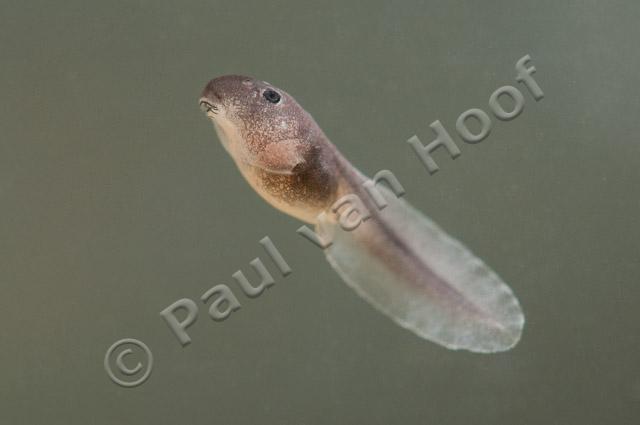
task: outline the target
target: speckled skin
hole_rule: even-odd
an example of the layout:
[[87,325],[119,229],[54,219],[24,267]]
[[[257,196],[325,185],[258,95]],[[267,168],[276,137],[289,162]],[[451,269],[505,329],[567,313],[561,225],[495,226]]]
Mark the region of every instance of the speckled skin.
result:
[[[480,352],[493,352],[509,349],[519,340],[524,318],[517,300],[508,287],[478,259],[426,218],[411,210],[408,204],[395,203],[400,222],[380,211],[362,186],[367,178],[345,159],[328,139],[310,115],[287,93],[265,82],[246,77],[232,75],[216,78],[207,84],[200,99],[201,105],[213,122],[219,138],[250,185],[267,201],[280,210],[309,223],[318,224],[318,214],[328,211],[344,194],[356,195],[371,214],[371,219],[353,232],[341,232],[342,240],[326,251],[332,265],[347,283],[354,287],[358,293],[403,326],[421,336],[455,349],[464,348]],[[425,248],[435,253],[434,260],[424,257]],[[279,94],[279,100],[269,101],[271,89]],[[450,261],[449,254],[464,259],[460,264]],[[334,223],[338,214],[326,214]],[[333,248],[343,255],[333,256]]]
[[[238,75],[230,75],[213,79],[205,86],[200,99],[201,106],[212,120],[223,145],[232,157],[243,175],[254,189],[273,206],[308,223],[315,223],[317,215],[333,203],[341,191],[341,175],[338,171],[345,166],[345,161],[314,120],[288,93],[265,82]],[[275,105],[264,98],[263,94],[266,89],[275,90],[282,98]]]

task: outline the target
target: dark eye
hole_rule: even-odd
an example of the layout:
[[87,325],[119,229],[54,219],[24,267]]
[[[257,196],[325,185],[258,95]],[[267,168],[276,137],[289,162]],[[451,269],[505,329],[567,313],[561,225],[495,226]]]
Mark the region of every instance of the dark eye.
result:
[[266,89],[263,94],[264,98],[270,102],[275,104],[279,102],[281,98],[280,94],[273,90],[269,89]]

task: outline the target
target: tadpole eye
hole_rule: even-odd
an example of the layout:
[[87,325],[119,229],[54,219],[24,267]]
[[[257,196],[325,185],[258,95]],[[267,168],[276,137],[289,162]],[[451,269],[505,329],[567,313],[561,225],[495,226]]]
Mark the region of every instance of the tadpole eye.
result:
[[281,98],[280,94],[273,90],[269,89],[266,89],[263,94],[264,98],[270,102],[275,104],[279,102]]

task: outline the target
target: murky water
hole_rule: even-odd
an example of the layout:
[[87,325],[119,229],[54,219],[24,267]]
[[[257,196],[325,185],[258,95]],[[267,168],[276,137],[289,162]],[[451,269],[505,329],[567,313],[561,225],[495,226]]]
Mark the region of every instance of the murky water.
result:
[[[6,4],[0,7],[2,106],[0,153],[0,290],[0,373],[0,422],[10,424],[205,424],[431,424],[633,424],[640,415],[639,213],[640,153],[638,130],[639,6],[634,2],[418,2],[232,2],[83,2]],[[408,199],[489,263],[515,289],[528,319],[522,341],[514,350],[493,356],[450,351],[403,331],[356,296],[328,266],[320,250],[294,232],[301,224],[266,205],[244,182],[196,104],[201,89],[211,77],[231,73],[250,74],[288,90],[311,113],[334,143],[365,173],[390,168],[405,186]],[[481,144],[465,144],[454,132],[460,113],[474,107],[489,111],[489,95],[500,86],[514,85],[524,93],[524,112],[509,122],[494,120],[491,133]],[[121,388],[108,378],[103,363],[106,350],[119,338],[139,338],[154,353],[153,373],[138,388]],[[434,154],[441,171],[430,176],[406,142],[414,134],[426,143],[435,137],[428,124],[440,119],[463,152],[454,162],[444,150]],[[183,348],[158,313],[183,297],[199,306],[198,319],[188,330],[192,343]],[[240,268],[253,278],[249,262],[260,255],[274,275],[275,285],[257,298],[244,297],[230,276]],[[212,322],[200,295],[218,283],[230,286],[243,306],[224,321]],[[529,53],[545,98],[536,102],[522,83],[516,82],[515,61]],[[258,242],[268,235],[293,271],[284,278]],[[134,354],[123,359],[131,369],[137,364]]]

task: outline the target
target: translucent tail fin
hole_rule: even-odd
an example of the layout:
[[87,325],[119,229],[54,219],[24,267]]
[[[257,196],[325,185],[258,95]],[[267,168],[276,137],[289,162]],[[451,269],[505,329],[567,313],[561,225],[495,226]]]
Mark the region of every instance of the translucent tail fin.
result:
[[524,317],[518,301],[509,287],[493,271],[461,244],[448,235],[434,223],[402,199],[397,199],[389,190],[382,190],[389,205],[351,231],[344,230],[334,221],[322,216],[317,226],[320,233],[329,234],[333,242],[325,251],[328,261],[344,280],[361,296],[400,325],[412,331],[421,337],[449,348],[489,353],[508,350],[519,342],[524,324]]

